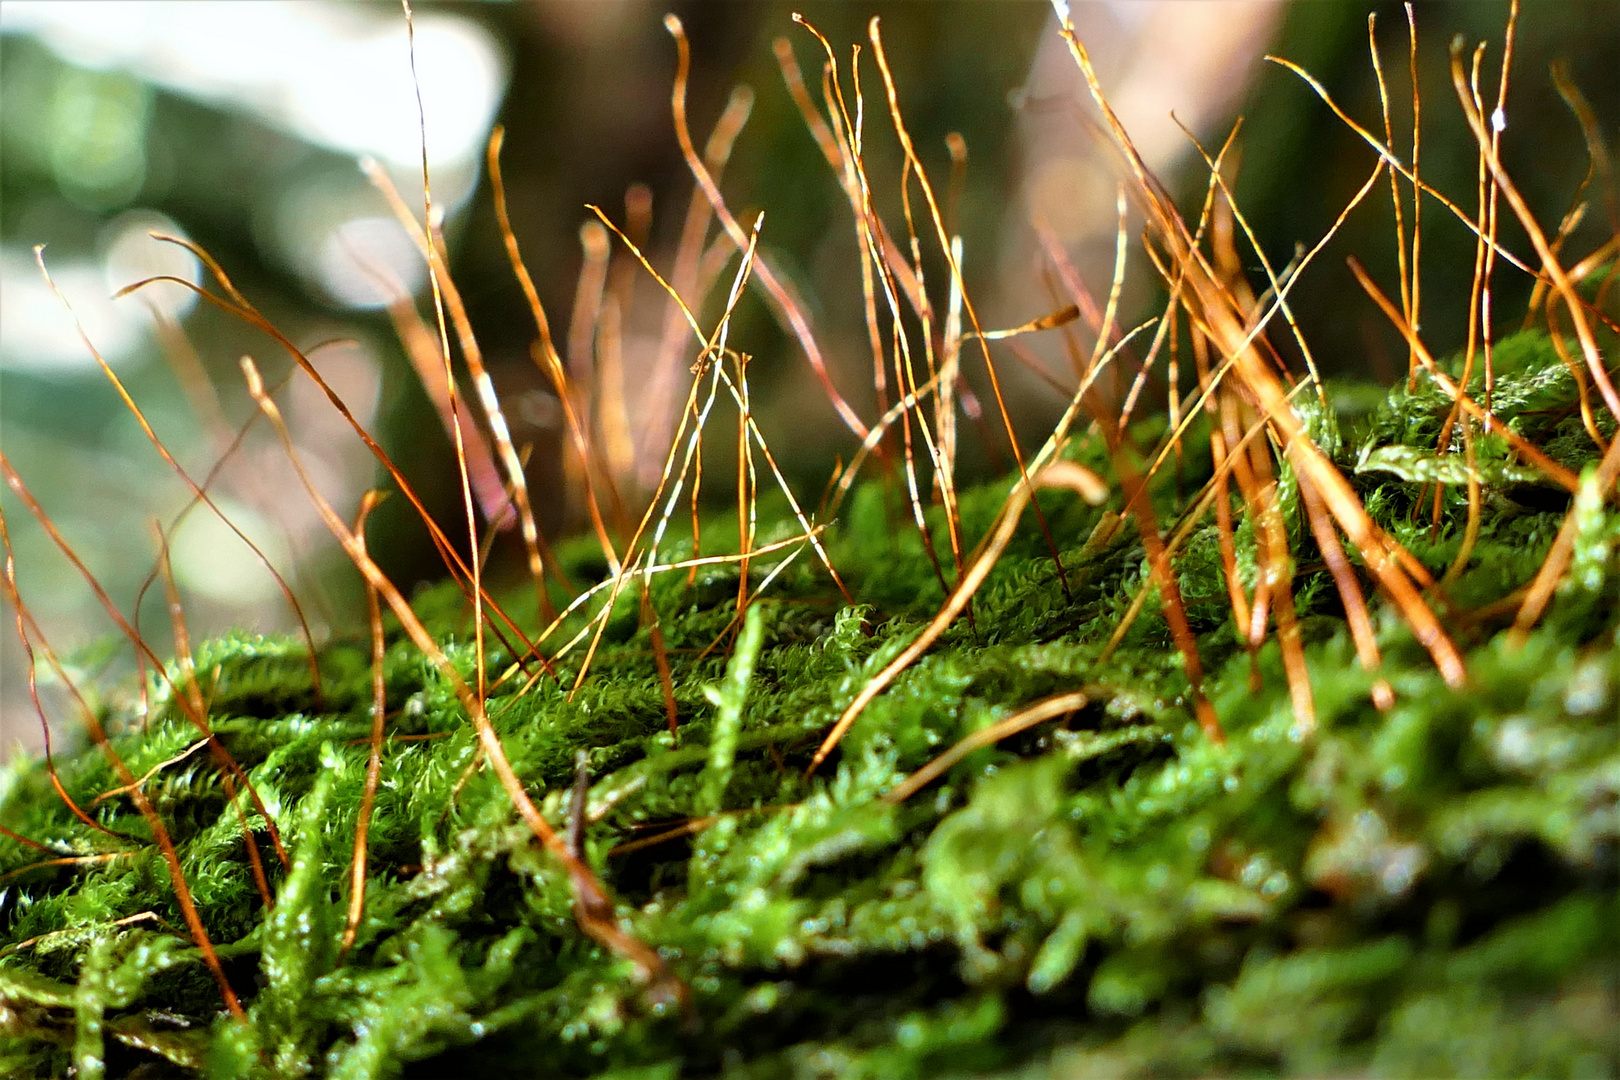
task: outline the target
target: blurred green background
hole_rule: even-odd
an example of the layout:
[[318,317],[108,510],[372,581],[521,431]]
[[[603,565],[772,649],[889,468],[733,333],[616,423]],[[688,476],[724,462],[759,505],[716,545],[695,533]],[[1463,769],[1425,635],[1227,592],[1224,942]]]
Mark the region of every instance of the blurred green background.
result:
[[[154,519],[167,531],[193,635],[235,626],[286,630],[290,616],[267,573],[206,510],[173,527],[189,496],[129,417],[33,265],[36,244],[90,336],[193,477],[205,476],[253,413],[237,365],[249,353],[275,381],[290,370],[269,339],[171,285],[113,302],[112,291],[152,273],[204,281],[194,259],[147,237],[152,228],[188,236],[213,254],[266,316],[305,349],[369,426],[454,535],[460,507],[450,444],[383,311],[371,262],[385,263],[430,313],[418,259],[355,163],[372,155],[419,208],[421,149],[401,10],[391,3],[9,0],[0,10],[0,440],[7,455],[89,567],[127,613],[155,564]],[[622,222],[631,184],[652,193],[650,251],[667,268],[693,190],[668,118],[676,51],[660,20],[670,5],[685,21],[695,52],[688,110],[700,146],[735,84],[750,84],[757,98],[722,185],[740,219],[767,211],[761,249],[803,298],[841,390],[869,422],[875,412],[850,209],[784,88],[770,42],[786,36],[813,81],[822,53],[790,15],[799,10],[845,53],[878,13],[909,126],[936,184],[946,186],[948,132],[964,136],[969,162],[958,215],[969,287],[988,325],[1015,325],[1068,302],[1043,290],[1030,213],[1067,215],[1061,233],[1095,293],[1105,294],[1114,225],[1111,187],[1097,207],[1054,183],[1052,126],[1084,111],[1041,81],[1055,37],[1048,3],[764,3],[556,1],[417,5],[416,44],[436,202],[445,208],[453,269],[520,444],[532,447],[530,474],[542,520],[557,531],[579,515],[564,504],[559,412],[528,352],[534,331],[496,229],[481,153],[492,123],[509,129],[503,159],[515,231],[564,348],[589,201]],[[1172,109],[1216,145],[1235,111],[1246,115],[1237,195],[1275,266],[1321,235],[1373,166],[1373,155],[1294,75],[1256,59],[1262,47],[1301,62],[1363,123],[1380,128],[1365,20],[1375,10],[1402,153],[1410,140],[1404,10],[1396,3],[1118,0],[1074,5],[1076,23],[1119,91],[1160,117]],[[1619,115],[1620,23],[1611,0],[1537,0],[1521,17],[1505,140],[1507,164],[1543,223],[1557,225],[1590,167],[1581,129],[1553,86],[1548,67],[1561,58],[1612,144]],[[210,490],[291,579],[321,632],[353,632],[356,587],[273,441],[252,432]],[[1405,348],[1350,281],[1343,256],[1354,251],[1393,295],[1397,287],[1389,196],[1381,185],[1294,292],[1294,308],[1321,365],[1336,374],[1389,381],[1405,366]],[[749,352],[761,422],[802,497],[814,504],[834,462],[856,447],[764,303],[749,295],[734,324],[732,344]],[[1485,92],[1494,99],[1506,2],[1453,0],[1417,8],[1426,178],[1472,208],[1477,160],[1450,86],[1447,50],[1453,34],[1487,42]],[[110,627],[90,592],[9,491],[0,498],[15,546],[21,590],[59,652],[104,640]],[[306,380],[291,379],[280,398],[316,480],[345,514],[379,475],[370,455]],[[1464,341],[1472,240],[1432,201],[1425,206],[1424,337],[1441,353]],[[402,499],[378,512],[371,541],[386,569],[407,587],[439,575],[437,559]],[[897,230],[899,158],[868,49],[862,64],[868,158],[879,209]],[[39,739],[18,643],[9,629],[0,648],[0,753]],[[643,276],[625,315],[624,382],[633,395],[651,376],[636,363],[654,351],[666,308]],[[1008,356],[999,356],[1025,438],[1039,438],[1064,401]],[[1585,253],[1619,229],[1612,176],[1597,175],[1569,251]],[[1221,10],[1236,51],[1204,73],[1194,8]],[[1164,156],[1166,178],[1192,207],[1204,174],[1175,145]],[[1517,325],[1529,283],[1497,274],[1498,323]],[[159,586],[148,590],[141,624],[155,643],[168,635]],[[1155,288],[1145,277],[1133,286],[1127,324],[1148,313]],[[84,650],[74,671],[89,675],[129,650]],[[1059,382],[1068,377],[1054,340],[1034,349]],[[968,449],[966,468],[984,471],[994,457]],[[1516,225],[1506,225],[1507,246],[1528,252]]]

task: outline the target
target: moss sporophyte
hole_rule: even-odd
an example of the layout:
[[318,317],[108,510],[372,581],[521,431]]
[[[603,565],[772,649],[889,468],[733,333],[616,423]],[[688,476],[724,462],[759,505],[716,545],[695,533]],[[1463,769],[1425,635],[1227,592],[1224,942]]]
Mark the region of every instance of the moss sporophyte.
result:
[[[1258,296],[1245,283],[1223,180],[1189,219],[1170,205],[1098,94],[1167,289],[1165,310],[1133,332],[1082,291],[1071,308],[1008,332],[979,327],[927,169],[908,136],[876,20],[869,40],[906,165],[904,229],[880,221],[851,118],[852,87],[831,46],[819,104],[784,46],[784,73],[852,206],[877,367],[893,395],[869,418],[839,395],[801,307],[725,200],[685,128],[686,40],[671,17],[681,59],[673,110],[703,206],[736,259],[722,307],[703,306],[694,262],[670,277],[698,357],[661,479],[645,491],[601,449],[613,399],[560,362],[535,294],[536,353],[565,406],[587,535],[545,548],[438,238],[398,203],[429,261],[490,436],[455,418],[467,405],[443,353],[435,360],[466,480],[470,552],[437,531],[450,580],[407,599],[367,553],[365,529],[308,491],[368,589],[369,634],[187,640],[181,616],[168,663],[106,602],[150,671],[136,697],[90,701],[40,634],[8,556],[5,589],[36,670],[69,688],[87,744],[6,765],[0,783],[0,1071],[9,1076],[357,1077],[483,1075],[851,1077],[1286,1074],[1611,1076],[1620,1070],[1620,523],[1612,240],[1582,257],[1547,239],[1503,171],[1458,54],[1454,72],[1487,180],[1479,210],[1431,199],[1477,234],[1483,252],[1539,279],[1527,328],[1438,361],[1417,336],[1415,233],[1395,303],[1360,277],[1410,345],[1411,372],[1377,401],[1283,364],[1264,342],[1319,245]],[[792,494],[757,423],[731,314],[745,288],[769,297],[859,444],[818,507]],[[1096,344],[1077,364],[1069,408],[1043,445],[1020,447],[997,395],[995,342],[1083,321]],[[1017,467],[994,483],[957,484],[957,425],[969,367],[983,372]],[[1154,415],[1101,393],[1100,375],[1128,361],[1145,373],[1190,354],[1197,388]],[[485,583],[475,541],[505,521],[524,535],[533,586],[495,591]],[[717,517],[696,500],[705,441],[735,446],[735,508]],[[215,304],[268,333],[325,390],[317,371],[204,253]],[[1422,181],[1370,133],[1378,152],[1358,202],[1389,172],[1397,211]],[[273,391],[251,359],[243,375],[261,414],[299,460]],[[1530,238],[1528,253],[1497,244],[1498,199]],[[8,458],[3,472],[23,508],[53,528]],[[400,497],[421,504],[381,447],[363,433]],[[488,527],[474,515],[479,463],[510,470],[482,488]],[[1085,47],[1065,30],[1074,59],[1095,89]]]

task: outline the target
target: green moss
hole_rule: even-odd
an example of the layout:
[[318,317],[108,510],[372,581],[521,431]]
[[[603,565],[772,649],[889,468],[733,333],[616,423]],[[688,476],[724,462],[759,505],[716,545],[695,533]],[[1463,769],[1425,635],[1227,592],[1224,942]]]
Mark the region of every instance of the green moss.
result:
[[[1374,601],[1372,616],[1397,704],[1380,714],[1293,498],[1285,498],[1319,730],[1299,740],[1275,643],[1250,660],[1232,626],[1212,531],[1196,532],[1176,566],[1228,742],[1218,747],[1198,732],[1180,659],[1152,602],[1115,653],[1102,648],[1147,574],[1133,529],[1088,542],[1104,513],[1063,494],[1041,496],[1070,578],[1067,599],[1038,529],[1020,531],[965,617],[871,705],[813,780],[803,766],[840,711],[920,630],[944,596],[920,542],[882,485],[858,488],[827,545],[861,603],[844,608],[823,571],[801,557],[749,609],[734,643],[736,569],[657,577],[649,590],[670,651],[680,735],[673,739],[638,598],[613,617],[589,678],[570,700],[571,658],[556,681],[495,683],[488,709],[515,769],[555,825],[565,823],[579,750],[589,765],[584,856],[614,891],[623,926],[661,953],[692,994],[687,1016],[644,999],[630,965],[580,933],[565,873],[539,849],[486,768],[449,684],[395,629],[385,661],[390,736],[371,824],[365,913],[352,951],[338,957],[369,730],[370,670],[362,642],[335,642],[319,657],[327,694],[319,708],[297,643],[239,635],[200,644],[197,659],[216,729],[278,822],[293,868],[283,873],[245,796],[235,806],[206,752],[180,759],[196,734],[154,681],[150,716],[107,715],[115,743],[173,833],[196,904],[249,1015],[245,1026],[224,1015],[144,822],[124,795],[93,801],[118,781],[93,748],[58,758],[63,785],[120,839],[84,828],[57,800],[40,762],[14,762],[0,780],[0,817],[56,853],[108,859],[45,866],[40,852],[0,838],[0,1071],[8,1075],[334,1077],[515,1074],[772,1077],[1301,1074],[1606,1076],[1620,1071],[1620,810],[1619,518],[1588,476],[1579,492],[1575,564],[1546,617],[1520,648],[1508,645],[1503,620],[1448,620],[1467,658],[1469,685],[1449,689],[1394,612]],[[1438,531],[1413,509],[1461,460],[1432,452],[1448,400],[1402,388],[1346,424],[1345,456],[1373,516],[1440,576],[1460,549],[1467,502],[1447,492]],[[1478,438],[1485,511],[1480,541],[1452,591],[1459,613],[1504,597],[1532,577],[1563,518],[1562,500],[1488,438]],[[1592,459],[1566,367],[1533,335],[1497,345],[1496,404],[1512,426],[1576,470]],[[956,741],[1043,696],[1083,686],[1092,705],[972,755],[900,806],[879,796]],[[460,670],[477,664],[457,594],[442,589],[417,599]],[[962,493],[964,536],[983,535],[1009,487],[1006,481]],[[247,866],[244,816],[264,857],[278,904],[265,913]],[[717,812],[708,828],[625,854],[615,846]],[[1170,514],[1201,476],[1167,476],[1154,494]],[[511,662],[491,653],[491,680]]]

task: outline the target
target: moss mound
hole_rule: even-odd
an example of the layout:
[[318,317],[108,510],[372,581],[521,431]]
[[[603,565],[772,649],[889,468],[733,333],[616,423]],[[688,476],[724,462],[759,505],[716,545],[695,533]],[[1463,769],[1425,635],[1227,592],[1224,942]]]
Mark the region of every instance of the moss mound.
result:
[[[202,643],[194,657],[217,735],[256,787],[293,856],[289,873],[269,854],[265,822],[197,746],[197,732],[154,680],[148,713],[107,715],[110,736],[173,835],[196,904],[250,1022],[225,1016],[140,813],[95,748],[56,759],[62,785],[107,833],[70,815],[40,761],[16,761],[0,781],[0,820],[38,846],[0,837],[0,1073],[19,1076],[649,1076],[830,1077],[1285,1074],[1610,1076],[1620,1072],[1620,719],[1620,518],[1589,479],[1575,498],[1580,526],[1568,581],[1522,647],[1508,644],[1509,595],[1533,577],[1569,506],[1486,434],[1475,439],[1484,508],[1479,540],[1441,610],[1467,659],[1468,687],[1451,690],[1392,609],[1371,606],[1394,706],[1380,713],[1286,472],[1281,480],[1319,729],[1299,737],[1275,641],[1249,656],[1229,610],[1213,524],[1194,531],[1176,565],[1226,745],[1199,732],[1180,660],[1152,599],[1113,651],[1104,649],[1148,573],[1138,538],[1065,492],[1039,495],[1068,576],[1066,591],[1038,529],[1026,519],[971,611],[864,712],[829,762],[807,781],[803,766],[841,710],[938,609],[944,594],[895,488],[859,488],[827,547],[860,603],[848,608],[808,557],[781,569],[735,635],[736,566],[656,576],[650,590],[669,652],[680,731],[672,737],[639,597],[621,598],[589,677],[569,701],[570,677],[498,683],[487,708],[521,780],[560,830],[575,803],[576,754],[588,764],[582,852],[613,893],[622,927],[659,952],[690,993],[687,1005],[646,993],[633,967],[579,931],[566,874],[538,846],[487,767],[451,686],[394,627],[385,663],[389,735],[370,833],[366,907],[352,950],[339,955],[370,724],[369,646],[339,641],[320,654],[326,697],[317,709],[306,660],[295,641],[239,636]],[[1461,461],[1429,450],[1451,398],[1399,390],[1367,414],[1342,416],[1338,455],[1377,521],[1440,577],[1465,543],[1466,494],[1449,487],[1435,530],[1430,481]],[[1518,432],[1576,471],[1597,455],[1576,412],[1576,383],[1544,340],[1529,334],[1498,346],[1495,408]],[[1084,689],[1088,704],[967,756],[933,784],[895,805],[881,796],[958,740],[1055,691]],[[460,593],[428,592],[415,605],[466,677],[476,662]],[[962,494],[963,536],[984,535],[1008,491],[1005,481]],[[1164,472],[1153,495],[1168,520],[1206,476]],[[243,818],[259,846],[277,904],[266,912],[249,866]],[[1238,529],[1239,566],[1254,571],[1248,526]],[[761,542],[797,530],[762,518]],[[749,569],[757,585],[778,567],[767,557]],[[569,570],[585,577],[591,555],[577,548]],[[492,682],[512,657],[484,658]]]

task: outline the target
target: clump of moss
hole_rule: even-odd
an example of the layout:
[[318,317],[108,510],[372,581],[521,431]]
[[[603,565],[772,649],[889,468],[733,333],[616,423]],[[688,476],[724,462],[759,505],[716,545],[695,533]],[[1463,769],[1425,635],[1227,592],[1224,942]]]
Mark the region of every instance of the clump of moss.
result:
[[[860,488],[826,544],[858,603],[849,607],[809,559],[783,569],[738,625],[734,564],[652,579],[680,727],[671,735],[649,630],[633,597],[611,619],[590,675],[572,697],[569,665],[528,688],[496,682],[487,709],[517,773],[555,827],[566,827],[581,750],[588,773],[581,852],[613,892],[621,925],[662,957],[690,994],[685,1005],[645,995],[634,966],[579,931],[567,875],[517,819],[447,679],[392,625],[384,665],[389,730],[370,831],[365,912],[351,950],[339,950],[368,746],[371,669],[365,642],[337,642],[320,652],[321,704],[298,642],[239,635],[200,644],[195,659],[216,734],[256,788],[291,853],[289,872],[265,856],[275,908],[260,903],[242,831],[267,850],[266,823],[196,746],[196,730],[154,679],[147,714],[104,717],[113,742],[173,835],[187,883],[248,1020],[232,1019],[192,943],[146,823],[95,749],[56,758],[61,785],[107,832],[94,832],[68,813],[41,761],[14,761],[0,784],[0,818],[49,852],[0,837],[0,1073],[45,1076],[378,1077],[547,1070],[559,1075],[801,1077],[1290,1074],[1609,1076],[1620,1070],[1620,720],[1620,517],[1588,480],[1580,492],[1575,564],[1545,617],[1520,646],[1508,641],[1505,598],[1533,576],[1565,515],[1564,500],[1480,435],[1480,539],[1448,594],[1470,681],[1449,688],[1393,608],[1371,605],[1384,668],[1364,672],[1296,498],[1281,500],[1300,571],[1295,590],[1317,711],[1315,734],[1298,733],[1276,642],[1250,657],[1231,618],[1220,562],[1196,532],[1176,566],[1226,744],[1199,731],[1184,669],[1152,600],[1115,650],[1105,645],[1149,573],[1133,530],[1095,530],[1120,504],[1091,508],[1060,492],[1039,495],[1069,581],[1066,591],[1039,530],[1026,521],[963,619],[863,712],[830,761],[808,780],[803,767],[844,705],[917,635],[944,595],[916,533],[890,532],[900,493],[877,482]],[[1434,436],[1451,399],[1398,388],[1372,415],[1350,423],[1339,456],[1375,519],[1439,577],[1458,556],[1469,512],[1465,494],[1445,494],[1433,525]],[[1597,455],[1576,414],[1577,386],[1545,339],[1530,334],[1497,346],[1496,410],[1508,424],[1574,470]],[[1049,693],[1082,688],[1091,704],[966,757],[935,784],[895,805],[881,796],[949,746]],[[457,593],[417,598],[463,677],[479,663]],[[961,493],[964,535],[982,534],[1009,488],[1005,482]],[[1164,473],[1153,482],[1164,513],[1206,477]],[[1396,703],[1382,713],[1369,700],[1375,676],[1390,682]],[[492,651],[482,659],[493,682],[513,661]],[[1239,565],[1253,569],[1252,536],[1238,530]],[[776,567],[762,558],[747,571],[758,585]]]

